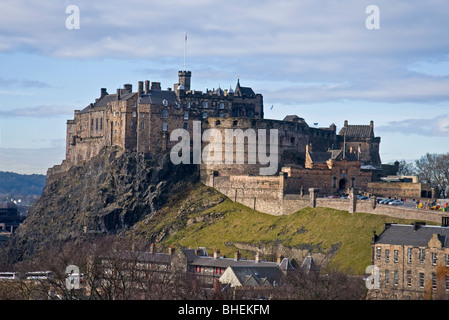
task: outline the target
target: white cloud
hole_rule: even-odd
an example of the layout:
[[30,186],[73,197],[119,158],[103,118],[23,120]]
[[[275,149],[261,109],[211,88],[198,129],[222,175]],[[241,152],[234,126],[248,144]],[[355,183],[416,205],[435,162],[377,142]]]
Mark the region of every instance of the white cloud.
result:
[[73,114],[74,107],[66,105],[61,106],[53,105],[40,105],[42,106],[37,106],[25,108],[21,108],[6,110],[0,110],[0,116],[5,118],[10,117],[24,117],[41,118],[58,117],[66,115],[69,116]]
[[408,119],[397,121],[392,121],[383,126],[378,127],[378,131],[389,132],[399,132],[405,134],[415,134],[424,136],[439,137],[449,137],[449,114],[443,114],[430,118]]

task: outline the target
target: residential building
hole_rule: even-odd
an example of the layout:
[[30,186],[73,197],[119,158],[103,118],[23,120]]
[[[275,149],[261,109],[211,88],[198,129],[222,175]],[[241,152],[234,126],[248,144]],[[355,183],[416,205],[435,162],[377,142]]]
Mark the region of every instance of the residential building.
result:
[[374,276],[379,275],[378,280],[374,277],[380,287],[370,290],[369,297],[373,299],[436,299],[449,298],[449,217],[442,217],[442,226],[427,225],[423,222],[416,222],[410,225],[387,223],[381,234],[373,236],[372,251],[372,265],[374,265]]

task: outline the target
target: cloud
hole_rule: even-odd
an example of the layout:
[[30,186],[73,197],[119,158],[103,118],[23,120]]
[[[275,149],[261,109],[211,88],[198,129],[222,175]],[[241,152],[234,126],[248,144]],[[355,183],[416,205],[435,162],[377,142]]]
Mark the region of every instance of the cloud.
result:
[[8,79],[0,78],[0,86],[4,88],[5,87],[13,87],[32,88],[36,88],[40,89],[41,88],[48,88],[52,87],[52,86],[45,82],[38,80],[22,79],[10,78]]
[[0,110],[0,117],[23,117],[40,118],[44,118],[65,116],[69,116],[73,113],[74,107],[65,105],[60,106],[54,105],[43,105],[39,106],[24,108],[20,108],[8,110]]
[[412,119],[408,119],[397,121],[393,121],[389,122],[385,125],[377,128],[378,131],[387,132],[398,132],[409,135],[414,134],[425,136],[436,137],[449,137],[449,114],[444,114],[432,118]]

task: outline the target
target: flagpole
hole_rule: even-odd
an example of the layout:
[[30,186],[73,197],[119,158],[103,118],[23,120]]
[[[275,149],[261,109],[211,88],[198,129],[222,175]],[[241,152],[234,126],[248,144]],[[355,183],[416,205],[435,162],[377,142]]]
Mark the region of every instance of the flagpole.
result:
[[186,41],[187,35],[185,32],[185,36],[184,49],[184,71],[186,71]]

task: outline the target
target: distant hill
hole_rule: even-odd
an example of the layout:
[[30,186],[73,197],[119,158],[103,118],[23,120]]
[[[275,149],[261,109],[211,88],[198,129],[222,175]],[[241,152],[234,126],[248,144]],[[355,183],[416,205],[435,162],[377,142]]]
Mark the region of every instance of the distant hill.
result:
[[0,171],[0,194],[4,195],[13,196],[41,196],[46,180],[46,175],[34,174],[29,175],[10,172],[4,172]]

